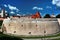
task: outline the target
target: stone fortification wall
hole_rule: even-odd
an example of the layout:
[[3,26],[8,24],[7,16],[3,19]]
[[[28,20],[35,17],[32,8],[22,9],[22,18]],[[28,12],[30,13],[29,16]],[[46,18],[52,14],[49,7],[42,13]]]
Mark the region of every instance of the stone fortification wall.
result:
[[60,26],[60,18],[57,18],[57,19],[59,23]]
[[19,35],[46,35],[53,34],[59,32],[59,24],[56,18],[41,18],[37,19],[25,18],[19,18],[21,19],[15,18],[11,18],[13,19],[6,19],[4,20],[2,29],[6,29],[2,31],[5,33],[9,33]]

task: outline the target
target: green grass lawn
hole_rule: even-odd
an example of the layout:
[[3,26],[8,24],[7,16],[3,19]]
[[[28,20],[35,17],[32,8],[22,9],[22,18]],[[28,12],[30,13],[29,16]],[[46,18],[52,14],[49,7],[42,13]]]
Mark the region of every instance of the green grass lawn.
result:
[[60,36],[60,33],[59,33],[55,35],[46,36],[34,35],[35,36],[31,35],[30,36],[22,35],[18,36],[18,37],[25,38],[47,38],[56,37]]
[[[0,33],[0,40],[24,40],[22,38],[18,37],[11,36]],[[56,39],[51,39],[54,40],[60,40],[60,38]],[[30,39],[30,38],[29,37],[29,39]],[[35,38],[34,37],[34,39],[35,39]]]
[[60,38],[56,39],[51,39],[54,40],[60,40]]

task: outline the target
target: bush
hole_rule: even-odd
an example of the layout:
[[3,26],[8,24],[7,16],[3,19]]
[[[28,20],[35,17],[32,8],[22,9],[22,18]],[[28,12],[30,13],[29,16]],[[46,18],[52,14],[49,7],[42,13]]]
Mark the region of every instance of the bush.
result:
[[59,13],[56,17],[56,18],[60,18],[60,14]]
[[51,18],[49,14],[47,14],[43,17],[46,18]]

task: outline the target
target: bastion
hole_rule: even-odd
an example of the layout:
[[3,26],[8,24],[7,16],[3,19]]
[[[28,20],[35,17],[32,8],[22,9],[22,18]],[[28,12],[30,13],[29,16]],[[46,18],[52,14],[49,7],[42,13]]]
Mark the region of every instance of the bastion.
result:
[[2,32],[6,34],[6,33],[8,34],[21,35],[25,35],[27,36],[34,35],[32,36],[37,35],[42,35],[40,36],[46,35],[50,35],[55,34],[59,32],[59,24],[57,18],[35,18],[37,19],[29,18],[7,18],[9,19],[4,19],[2,26]]

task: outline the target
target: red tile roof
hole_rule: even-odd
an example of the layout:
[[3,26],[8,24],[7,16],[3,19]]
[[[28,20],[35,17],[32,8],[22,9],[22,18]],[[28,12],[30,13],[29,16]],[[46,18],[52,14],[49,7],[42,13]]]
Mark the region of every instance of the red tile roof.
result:
[[36,14],[31,16],[31,18],[41,18],[41,16],[39,12],[36,12]]
[[0,18],[0,20],[4,20],[6,18]]

